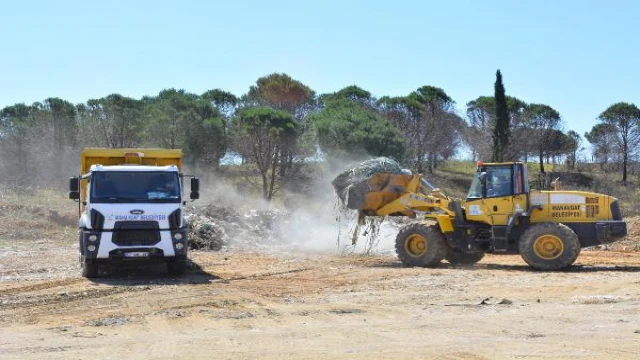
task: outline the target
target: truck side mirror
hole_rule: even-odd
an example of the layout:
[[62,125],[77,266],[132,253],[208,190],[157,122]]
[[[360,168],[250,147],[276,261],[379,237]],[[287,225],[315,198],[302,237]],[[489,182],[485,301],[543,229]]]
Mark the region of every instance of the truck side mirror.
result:
[[71,177],[69,180],[69,199],[77,200],[80,198],[79,187],[79,178],[77,177]]
[[190,198],[193,200],[199,199],[199,179],[194,177],[195,178],[191,178],[191,183],[190,185],[191,189]]

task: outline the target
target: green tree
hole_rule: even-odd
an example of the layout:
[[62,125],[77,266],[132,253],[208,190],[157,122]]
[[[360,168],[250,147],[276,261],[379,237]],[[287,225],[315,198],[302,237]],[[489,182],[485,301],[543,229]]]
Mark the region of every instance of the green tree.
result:
[[76,107],[71,103],[59,98],[49,98],[45,99],[41,110],[47,113],[52,128],[54,148],[59,152],[61,152],[67,147],[75,148],[77,144],[77,133],[78,129],[76,119]]
[[412,163],[412,170],[419,172],[426,170],[432,172],[436,166],[439,158],[448,158],[454,154],[461,140],[461,130],[463,126],[463,120],[455,114],[455,102],[440,88],[432,86],[423,86],[405,97],[384,97],[377,101],[378,110],[395,125],[403,134],[406,140],[407,150],[407,155]]
[[567,161],[568,165],[571,170],[574,170],[577,162],[577,153],[581,146],[582,142],[582,138],[577,132],[573,130],[568,130],[567,135],[566,149],[568,154]]
[[0,157],[0,179],[22,185],[55,183],[64,178],[64,171],[68,170],[74,162],[71,152],[75,149],[75,141],[76,127],[74,115],[75,109],[73,105],[66,101],[56,98],[50,98],[42,102],[36,102],[31,105],[19,104],[6,107],[0,111],[0,153],[4,156]]
[[210,102],[225,118],[225,119],[230,120],[234,113],[240,101],[240,99],[231,93],[220,89],[214,89],[206,92],[201,95],[201,98]]
[[160,92],[156,97],[142,99],[146,104],[145,108],[147,133],[147,145],[158,146],[166,148],[182,148],[185,153],[186,160],[192,164],[201,163],[212,165],[217,168],[220,159],[226,152],[228,141],[225,121],[218,111],[209,100],[205,100],[194,94],[188,93],[183,90],[167,89]]
[[603,168],[611,160],[614,155],[614,148],[616,128],[613,125],[605,123],[600,123],[593,126],[590,132],[585,133],[585,137],[592,145],[593,157]]
[[343,160],[347,158],[360,158],[366,156],[387,156],[402,160],[405,150],[402,133],[389,121],[380,116],[377,112],[359,103],[343,98],[335,98],[326,103],[324,109],[316,113],[309,115],[309,120],[313,125],[317,135],[319,145],[330,161],[337,159]]
[[261,177],[263,198],[270,201],[277,190],[281,188],[288,179],[283,176],[279,176],[277,171],[283,158],[281,154],[289,148],[289,144],[295,141],[300,134],[300,124],[292,115],[287,112],[264,107],[241,109],[233,120],[233,127],[238,151],[245,157],[251,159],[256,165]]
[[144,121],[144,102],[117,94],[112,94],[99,99],[89,99],[86,104],[82,104],[77,107],[82,137],[87,145],[98,146],[113,148],[134,147],[139,146],[143,143],[145,126]]
[[29,172],[31,162],[29,149],[33,136],[33,132],[34,120],[31,114],[31,107],[21,103],[3,108],[0,112],[0,148],[2,151],[2,165],[7,166],[2,173],[2,179],[12,181],[24,176]]
[[375,106],[375,99],[370,92],[359,87],[355,85],[350,85],[334,93],[326,94],[321,95],[319,99],[319,103],[325,104],[332,101],[339,100],[344,100],[353,102],[358,103],[364,106],[371,108]]
[[636,105],[624,102],[620,102],[612,105],[599,115],[598,119],[603,123],[609,125],[609,129],[613,131],[615,128],[614,137],[619,152],[622,156],[623,172],[623,183],[627,183],[627,169],[630,156],[635,154],[640,143],[640,110]]
[[292,78],[286,74],[274,73],[269,75],[259,78],[254,86],[251,86],[248,93],[242,97],[243,107],[269,107],[287,112],[301,121],[311,108],[315,94],[310,88],[299,81]]
[[[492,138],[496,122],[496,101],[494,96],[481,96],[467,103],[467,118],[468,124],[465,128],[464,135],[465,141],[472,151],[475,159],[482,160],[490,160],[492,157],[492,142],[486,140]],[[518,98],[507,96],[506,99],[513,139],[515,139],[514,143],[522,144],[526,137],[518,137],[521,132],[523,114],[526,103]],[[527,154],[525,149],[513,145],[507,152],[516,155]]]
[[547,105],[541,104],[529,104],[525,110],[525,121],[529,134],[529,142],[535,150],[539,158],[539,168],[541,173],[545,173],[544,162],[545,151],[552,149],[551,145],[553,140],[558,137],[553,130],[558,130],[562,124],[560,114],[554,109]]
[[315,94],[310,88],[299,81],[292,78],[286,74],[275,73],[259,78],[254,86],[251,86],[247,94],[242,95],[240,108],[255,107],[267,107],[287,112],[299,121],[300,125],[299,131],[301,136],[297,138],[295,143],[287,144],[282,144],[282,148],[280,154],[282,158],[279,162],[280,169],[279,170],[281,178],[287,177],[286,172],[292,170],[294,158],[301,155],[309,155],[315,150],[306,139],[305,134],[309,127],[305,120],[306,115],[315,108]]
[[511,157],[505,154],[505,153],[509,145],[510,137],[510,121],[508,111],[508,107],[506,99],[505,91],[500,70],[497,70],[496,74],[495,91],[494,99],[495,97],[496,120],[493,132],[492,162],[501,162],[506,160]]

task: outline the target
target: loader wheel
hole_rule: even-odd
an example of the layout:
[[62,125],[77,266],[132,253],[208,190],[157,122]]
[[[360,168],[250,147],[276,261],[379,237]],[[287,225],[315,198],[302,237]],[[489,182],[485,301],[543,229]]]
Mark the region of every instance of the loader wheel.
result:
[[98,276],[98,264],[90,259],[88,259],[84,256],[81,256],[80,258],[82,269],[82,276],[90,279],[99,277]]
[[558,270],[568,267],[574,263],[580,252],[580,243],[577,236],[573,230],[563,224],[557,223],[541,223],[532,226],[525,231],[519,242],[519,252],[525,262],[535,269],[540,270]]
[[413,224],[403,228],[399,233],[396,239],[396,253],[404,265],[409,266],[433,267],[439,264],[446,255],[448,247],[442,234],[437,226],[429,226],[422,224]]
[[469,265],[474,264],[478,262],[486,255],[482,252],[465,253],[458,250],[450,249],[447,254],[445,258],[450,264],[455,265]]

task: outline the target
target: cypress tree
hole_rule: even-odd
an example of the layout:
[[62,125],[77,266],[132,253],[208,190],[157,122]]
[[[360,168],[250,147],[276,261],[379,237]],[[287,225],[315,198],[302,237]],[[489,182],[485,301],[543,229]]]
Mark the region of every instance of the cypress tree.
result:
[[507,160],[505,154],[509,144],[510,132],[510,122],[504,86],[502,80],[502,76],[500,70],[496,71],[495,93],[494,97],[495,99],[496,119],[493,131],[492,161],[497,162],[501,162]]

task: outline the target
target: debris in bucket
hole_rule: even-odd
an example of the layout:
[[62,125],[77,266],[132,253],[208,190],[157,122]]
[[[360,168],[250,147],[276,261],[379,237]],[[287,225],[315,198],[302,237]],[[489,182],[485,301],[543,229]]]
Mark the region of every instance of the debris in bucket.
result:
[[[367,160],[351,167],[337,176],[332,182],[334,188],[344,207],[339,210],[344,213],[346,209],[361,210],[365,202],[365,197],[371,190],[368,180],[372,175],[381,173],[392,174],[406,174],[411,173],[407,170],[402,168],[398,162],[392,159],[384,157],[380,157]],[[360,210],[358,214],[358,219],[351,233],[351,244],[355,246],[360,236],[365,237],[365,253],[369,253],[379,242],[379,230],[384,217],[379,218],[373,217],[365,218]]]
[[358,209],[362,206],[366,193],[369,192],[369,186],[367,182],[368,178],[374,174],[381,173],[402,174],[408,172],[400,166],[398,162],[392,159],[384,157],[378,157],[363,162],[351,167],[337,176],[332,182],[332,184],[338,196],[346,207],[352,209]]

